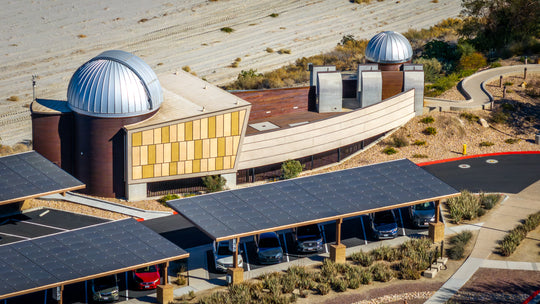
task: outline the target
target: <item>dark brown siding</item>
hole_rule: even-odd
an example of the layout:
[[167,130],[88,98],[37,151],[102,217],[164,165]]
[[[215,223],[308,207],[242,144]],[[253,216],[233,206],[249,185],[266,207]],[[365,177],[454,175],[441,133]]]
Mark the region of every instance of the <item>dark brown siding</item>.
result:
[[249,91],[233,92],[231,93],[251,103],[252,105],[249,120],[257,120],[264,119],[269,117],[291,113],[299,113],[307,111],[308,107],[308,103],[309,87],[302,87],[298,88],[272,89],[267,90]]
[[32,113],[32,135],[33,149],[66,171],[72,174],[73,136],[73,116],[71,113],[61,114],[38,114]]
[[125,134],[122,128],[126,125],[141,121],[153,115],[155,112],[141,116],[124,118],[98,118],[75,113],[75,127],[76,141],[74,154],[75,162],[75,176],[80,180],[86,184],[85,193],[98,196],[109,197],[125,197],[124,171],[125,161],[125,150],[124,146]]
[[383,100],[396,95],[403,91],[403,72],[399,71],[382,71],[382,98]]

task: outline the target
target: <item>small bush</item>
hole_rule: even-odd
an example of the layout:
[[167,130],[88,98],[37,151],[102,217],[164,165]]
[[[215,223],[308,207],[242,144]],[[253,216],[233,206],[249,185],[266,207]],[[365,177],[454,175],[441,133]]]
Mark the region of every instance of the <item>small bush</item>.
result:
[[491,111],[489,121],[490,119],[490,122],[498,124],[507,123],[510,117],[510,115],[500,108],[498,109],[493,110],[495,111]]
[[505,142],[505,143],[510,144],[514,144],[519,142],[521,140],[518,138],[508,138],[510,139],[506,139]]
[[229,27],[224,27],[220,29],[221,31],[226,33],[230,33],[234,32],[234,29],[233,29]]
[[9,101],[15,101],[13,102],[18,101],[20,100],[18,96],[13,95],[8,98],[6,99]]
[[495,144],[492,142],[488,141],[484,141],[480,143],[479,146],[482,147],[487,147],[492,146]]
[[268,16],[274,18],[275,18],[279,16],[279,14],[277,13],[273,13]]
[[372,265],[373,263],[373,257],[371,254],[361,251],[352,253],[350,257],[352,261],[361,265],[361,266],[368,267]]
[[405,136],[401,135],[399,136],[394,136],[392,137],[392,141],[391,143],[393,147],[399,148],[404,147],[409,145],[409,143]]
[[485,209],[488,210],[492,209],[501,199],[501,196],[497,194],[487,194],[481,193],[479,197],[481,206]]
[[429,156],[425,154],[413,154],[413,156],[411,157],[416,158],[428,158]]
[[268,47],[264,50],[269,53],[273,53],[274,51],[272,48]]
[[186,65],[187,66],[183,66],[182,69],[184,71],[190,73],[191,72],[191,68],[190,67]]
[[317,287],[318,290],[321,295],[326,295],[330,292],[331,288],[329,284],[327,283],[319,283]]
[[387,282],[391,280],[394,276],[392,269],[387,264],[383,263],[377,263],[370,267],[370,269],[373,275],[373,280],[383,282]]
[[289,49],[281,49],[277,51],[279,52],[277,53],[282,54],[291,54],[291,50]]
[[507,81],[502,84],[505,86],[512,86],[513,84],[513,82]]
[[470,240],[472,237],[472,232],[467,230],[465,231],[463,231],[451,237],[449,241],[451,243],[449,244],[455,245],[461,243],[466,245]]
[[281,167],[282,177],[284,179],[288,179],[297,177],[302,171],[304,167],[299,161],[295,160],[288,160],[284,162],[283,162]]
[[398,267],[398,275],[400,279],[409,280],[415,280],[420,279],[421,275],[420,271],[416,268],[418,268],[417,263],[416,263],[410,258],[406,257],[400,261],[397,267]]
[[227,182],[225,178],[219,175],[213,175],[209,176],[206,176],[202,177],[203,185],[207,188],[208,192],[213,192],[222,191],[226,183]]
[[167,194],[159,199],[158,202],[167,207],[168,207],[167,203],[165,202],[172,200],[179,199],[180,197],[179,195],[175,194]]
[[359,276],[360,281],[363,285],[367,285],[370,284],[373,280],[373,276],[370,270],[368,269],[362,269],[361,271],[360,269]]
[[426,145],[426,141],[424,140],[415,140],[413,143],[413,145],[419,146],[423,146]]
[[447,249],[447,253],[446,251],[448,257],[453,260],[459,260],[463,258],[464,256],[464,250],[465,248],[463,244],[457,244]]
[[494,68],[501,67],[502,65],[500,60],[496,60],[498,61],[495,61],[490,64],[490,68]]
[[392,147],[387,147],[382,150],[382,153],[389,155],[396,154],[398,151]]
[[330,279],[336,276],[338,272],[336,265],[336,263],[335,263],[329,259],[325,259],[321,267],[321,274],[322,276],[327,278]]
[[473,219],[477,217],[481,208],[480,200],[475,196],[471,193],[465,190],[466,191],[462,191],[460,196],[448,199],[447,203],[449,211],[450,216],[454,222],[459,224],[464,220],[469,220]]
[[373,256],[375,260],[383,260],[391,262],[395,261],[399,257],[395,248],[392,248],[384,245],[377,248],[373,249],[371,253]]
[[233,68],[237,68],[239,66],[239,62],[236,61],[232,63],[231,66]]
[[500,243],[500,247],[499,248],[503,256],[510,256],[517,248],[520,244],[522,240],[526,237],[528,233],[536,229],[540,223],[540,212],[536,212],[538,213],[531,214],[519,225],[512,229],[503,239]]
[[435,127],[427,127],[427,128],[423,130],[423,133],[427,135],[436,135],[437,133],[437,131]]
[[82,39],[87,37],[88,36],[84,34],[80,34],[76,36],[81,39]]
[[430,124],[434,122],[435,121],[433,117],[431,116],[427,116],[423,118],[419,121],[425,124]]
[[282,288],[282,292],[285,293],[292,293],[296,287],[297,283],[297,278],[295,275],[291,274],[281,275],[281,281],[280,281]]
[[337,292],[342,292],[346,291],[349,284],[344,278],[334,278],[331,282],[332,289]]
[[471,113],[465,112],[464,112],[460,114],[460,117],[465,119],[470,122],[475,122],[479,120],[479,117],[476,115]]

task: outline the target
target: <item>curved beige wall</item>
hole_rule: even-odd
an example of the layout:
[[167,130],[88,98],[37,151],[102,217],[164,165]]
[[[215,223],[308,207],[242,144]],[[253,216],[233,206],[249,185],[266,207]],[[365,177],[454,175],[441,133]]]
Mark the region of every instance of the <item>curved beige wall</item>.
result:
[[391,130],[404,124],[415,116],[414,107],[414,90],[410,90],[370,107],[353,111],[348,113],[312,123],[275,131],[245,136],[239,157],[238,169],[247,169],[280,162],[290,159],[294,159],[319,153],[354,143]]

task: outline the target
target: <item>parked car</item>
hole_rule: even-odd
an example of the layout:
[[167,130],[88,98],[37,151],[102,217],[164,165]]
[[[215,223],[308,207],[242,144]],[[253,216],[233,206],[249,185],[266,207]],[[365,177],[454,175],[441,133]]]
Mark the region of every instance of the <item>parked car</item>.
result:
[[[215,267],[217,271],[226,272],[228,268],[233,268],[233,251],[234,247],[230,246],[229,241],[222,241],[220,242],[214,242],[213,247],[213,251]],[[243,267],[243,259],[240,251],[239,250],[238,259],[238,267]]]
[[370,221],[372,230],[375,238],[378,239],[386,239],[395,238],[397,235],[398,226],[397,225],[397,221],[393,210],[387,210],[370,214]]
[[119,301],[119,293],[118,280],[116,275],[111,275],[109,276],[92,279],[91,284],[92,296],[94,301],[100,302],[104,302]]
[[283,257],[283,252],[279,238],[276,232],[268,232],[267,233],[263,233],[255,237],[255,243],[257,247],[257,253],[258,259],[261,264],[273,264],[281,262]]
[[419,227],[428,227],[430,223],[435,221],[435,204],[432,200],[431,202],[427,202],[415,205],[409,207],[409,213],[414,226]]
[[293,236],[295,240],[296,244],[296,248],[298,252],[317,252],[322,250],[323,246],[323,240],[321,232],[319,227],[316,223],[311,225],[309,225],[298,227],[293,230]]
[[134,270],[133,272],[133,279],[136,285],[136,288],[141,290],[148,289],[155,289],[159,285],[161,280],[161,276],[159,272],[159,266],[155,265],[150,266]]

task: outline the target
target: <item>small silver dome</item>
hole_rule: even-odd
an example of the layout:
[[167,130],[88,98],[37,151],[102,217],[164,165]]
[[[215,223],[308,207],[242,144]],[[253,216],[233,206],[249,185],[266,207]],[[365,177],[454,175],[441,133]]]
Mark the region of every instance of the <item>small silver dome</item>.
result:
[[68,87],[67,97],[70,108],[74,111],[86,115],[100,117],[130,117],[149,113],[158,109],[163,101],[163,94],[161,86],[155,73],[142,59],[128,52],[117,50],[112,50],[104,52],[85,63],[73,74]]
[[407,39],[399,33],[392,31],[385,31],[374,36],[369,42],[366,48],[365,55],[366,59],[372,62],[381,63],[388,63],[392,64],[397,63],[402,63],[411,60],[413,54],[411,45]]

